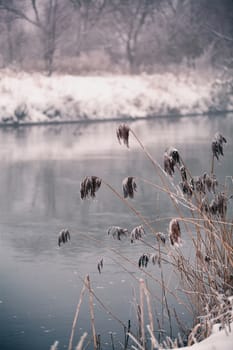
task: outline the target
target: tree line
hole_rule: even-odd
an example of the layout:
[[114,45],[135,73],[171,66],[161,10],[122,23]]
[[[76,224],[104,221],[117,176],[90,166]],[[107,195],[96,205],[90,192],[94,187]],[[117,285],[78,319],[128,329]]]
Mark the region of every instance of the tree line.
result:
[[97,0],[0,0],[0,68],[15,66],[20,69],[45,71],[50,76],[55,70],[72,74],[94,70],[101,70],[134,73],[142,71],[153,72],[160,67],[165,67],[170,64],[185,62],[189,66],[195,66],[195,60],[206,52],[210,51],[210,64],[220,64],[231,59],[233,51],[233,0]]

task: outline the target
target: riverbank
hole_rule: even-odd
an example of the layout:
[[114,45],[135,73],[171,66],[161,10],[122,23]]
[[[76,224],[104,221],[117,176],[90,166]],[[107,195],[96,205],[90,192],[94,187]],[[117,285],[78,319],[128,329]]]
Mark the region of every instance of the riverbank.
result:
[[8,126],[68,123],[80,122],[130,119],[142,119],[148,116],[152,118],[156,117],[210,114],[233,110],[233,97],[223,80],[219,80],[218,75],[204,76],[193,73],[176,76],[170,73],[134,76],[92,76],[84,77],[80,76],[58,75],[49,78],[38,73],[29,74],[21,72],[3,71],[0,74],[0,126]]

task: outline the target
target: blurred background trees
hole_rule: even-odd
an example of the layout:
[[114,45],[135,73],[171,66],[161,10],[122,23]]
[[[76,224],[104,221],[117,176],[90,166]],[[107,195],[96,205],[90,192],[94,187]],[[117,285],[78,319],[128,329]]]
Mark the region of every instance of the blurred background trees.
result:
[[0,68],[8,67],[30,71],[42,71],[49,75],[55,71],[63,73],[78,74],[93,72],[137,73],[161,71],[169,69],[173,64],[194,68],[201,62],[215,67],[231,64],[233,53],[233,0],[96,0],[0,0]]

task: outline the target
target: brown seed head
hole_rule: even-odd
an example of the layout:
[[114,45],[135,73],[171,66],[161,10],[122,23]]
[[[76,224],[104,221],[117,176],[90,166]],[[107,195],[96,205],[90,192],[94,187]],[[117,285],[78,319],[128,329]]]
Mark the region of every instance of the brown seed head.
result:
[[215,159],[219,160],[219,157],[220,155],[224,156],[223,149],[223,143],[225,143],[227,142],[225,138],[222,134],[218,133],[216,133],[213,140],[211,146],[213,155],[217,158]]
[[157,239],[160,240],[164,245],[166,242],[166,237],[164,233],[162,232],[157,232]]
[[64,229],[60,231],[58,238],[58,244],[60,247],[61,243],[65,244],[69,239],[70,241],[70,234],[68,230],[69,229]]
[[112,226],[108,228],[108,235],[111,234],[114,239],[116,239],[121,240],[122,237],[127,237],[128,233],[128,230],[120,227],[118,226]]
[[102,181],[99,177],[93,176],[89,177],[85,177],[83,181],[81,182],[80,189],[81,199],[85,199],[90,197],[93,198],[95,197],[95,194],[100,187],[101,185],[101,181]]
[[139,268],[144,267],[146,268],[148,264],[149,260],[149,255],[145,253],[139,258],[138,264]]
[[132,243],[135,241],[133,240],[138,240],[142,238],[145,234],[145,229],[144,231],[143,225],[142,225],[135,227],[131,232],[130,236],[131,242]]
[[125,198],[129,197],[130,198],[134,198],[134,192],[136,192],[137,188],[137,186],[134,177],[127,177],[122,181],[122,185],[124,197]]
[[177,219],[172,219],[169,224],[169,233],[170,241],[172,245],[181,243],[180,242],[181,234],[180,226],[179,223]]
[[203,178],[203,182],[209,192],[215,193],[215,190],[218,185],[218,182],[215,175],[209,175],[206,173],[204,173]]
[[128,148],[129,146],[129,133],[130,129],[128,125],[124,124],[122,124],[117,128],[116,132],[119,143],[121,144],[121,140]]
[[188,198],[191,198],[193,193],[193,190],[191,185],[186,181],[181,181],[179,184],[182,191],[185,196],[186,194]]
[[173,175],[175,171],[174,168],[176,164],[180,164],[180,156],[178,150],[173,147],[171,147],[167,149],[164,154],[164,168],[165,172],[169,174],[171,176]]
[[196,192],[201,194],[205,194],[205,187],[203,178],[201,176],[197,176],[193,178],[190,181],[190,186],[193,191],[197,191]]

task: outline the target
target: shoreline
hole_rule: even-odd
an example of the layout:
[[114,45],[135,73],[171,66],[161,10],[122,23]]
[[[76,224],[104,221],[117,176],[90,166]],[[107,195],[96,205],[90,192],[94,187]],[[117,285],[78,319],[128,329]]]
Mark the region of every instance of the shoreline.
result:
[[122,122],[139,121],[143,120],[164,119],[178,119],[187,117],[210,116],[208,117],[220,115],[229,114],[233,113],[233,110],[222,110],[220,111],[209,111],[201,113],[197,113],[177,114],[155,115],[149,115],[145,117],[139,117],[127,116],[116,118],[106,118],[84,119],[79,119],[75,120],[71,119],[63,120],[54,120],[29,122],[16,122],[18,121],[10,122],[0,122],[0,129],[12,128],[27,127],[54,125],[82,124],[106,123],[109,122]]

